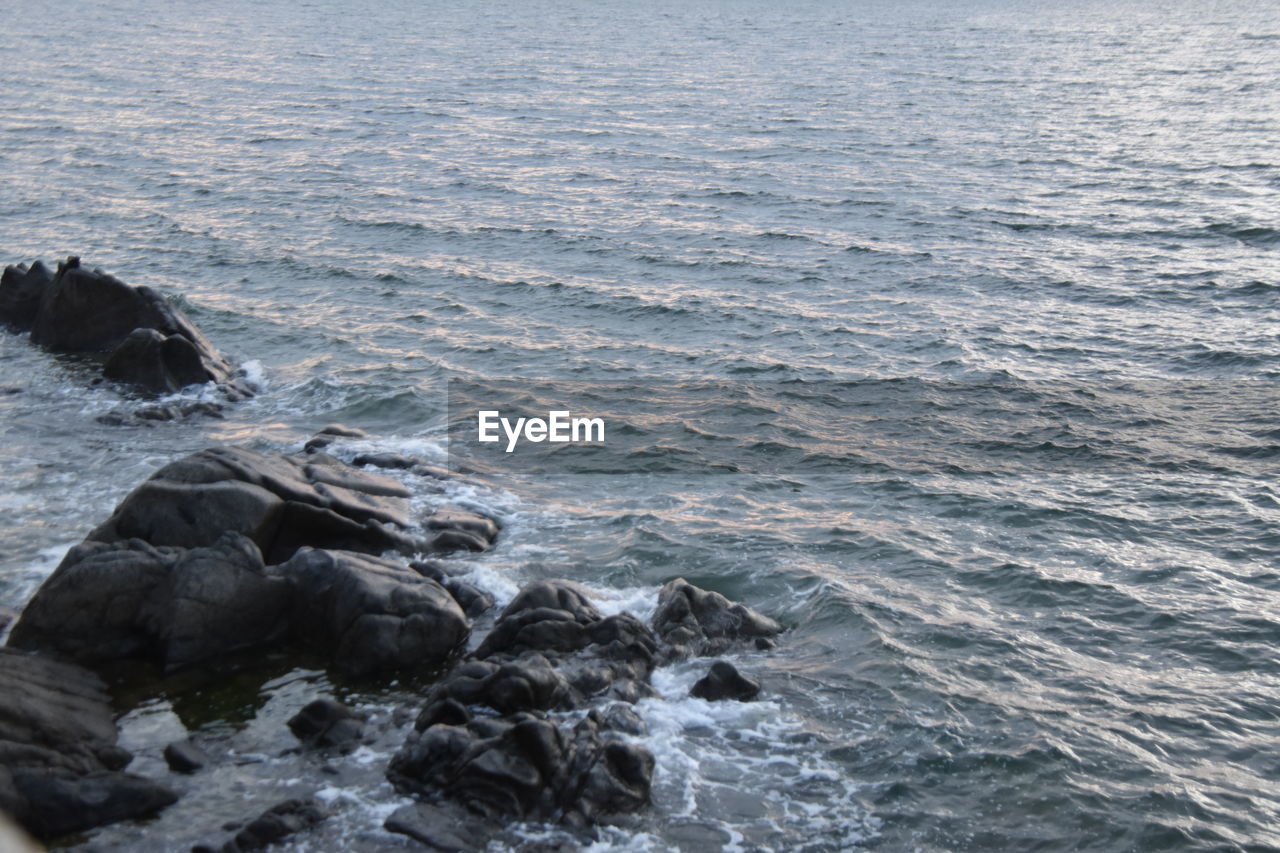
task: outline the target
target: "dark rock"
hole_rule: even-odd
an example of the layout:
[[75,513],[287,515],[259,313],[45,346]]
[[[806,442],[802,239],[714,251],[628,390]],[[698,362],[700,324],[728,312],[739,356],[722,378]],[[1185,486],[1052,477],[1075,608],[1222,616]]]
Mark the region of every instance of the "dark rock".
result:
[[495,603],[493,597],[471,584],[452,578],[446,578],[441,583],[463,610],[466,615],[473,618],[491,609]]
[[96,418],[97,422],[112,426],[137,426],[177,420],[184,420],[191,417],[200,416],[223,419],[223,407],[218,404],[205,402],[186,404],[172,404],[143,406],[133,410],[121,409],[114,410]]
[[0,280],[0,323],[18,331],[29,331],[33,325],[45,292],[54,279],[54,274],[38,259],[28,268],[24,263],[6,267]]
[[469,661],[457,667],[433,686],[417,722],[418,731],[440,722],[463,723],[471,719],[469,706],[485,706],[503,714],[536,710],[566,710],[581,702],[581,695],[574,693],[567,679],[555,669],[547,658],[537,653],[526,653],[518,658],[501,663],[490,661]]
[[175,793],[152,780],[130,774],[108,771],[78,775],[65,771],[40,768],[23,768],[11,770],[14,787],[26,801],[26,810],[14,816],[37,838],[47,839],[123,820],[139,818],[152,814],[178,800]]
[[188,774],[196,772],[206,766],[209,761],[209,756],[200,748],[188,740],[173,742],[164,748],[163,755],[170,769],[176,772]]
[[350,427],[342,424],[330,424],[321,429],[316,435],[355,438],[362,438],[367,437],[367,433],[362,429]]
[[435,724],[412,735],[392,760],[387,775],[399,791],[433,797],[446,797],[489,819],[563,820],[575,826],[595,822],[606,814],[638,810],[648,801],[654,763],[652,755],[641,747],[602,734],[603,718],[594,711],[570,730],[533,714],[519,713],[504,719],[477,717],[462,725]]
[[384,826],[388,831],[408,836],[430,848],[448,853],[470,853],[486,849],[495,833],[495,828],[481,823],[475,816],[457,803],[440,802],[436,803],[416,803],[400,807],[386,819]]
[[262,849],[315,825],[329,816],[323,804],[314,799],[290,799],[277,804],[264,812],[239,831],[231,841],[216,849],[221,853],[238,853],[245,851]]
[[479,547],[463,546],[476,550],[486,550],[498,536],[499,528],[493,520],[480,514],[454,507],[439,508],[422,522],[425,529],[445,533],[465,534],[480,543]]
[[439,584],[398,563],[353,553],[302,549],[288,562],[273,569],[278,576],[288,578],[296,590],[292,621],[295,639],[306,647],[331,654],[335,665],[347,675],[360,676],[383,670],[433,667],[448,659],[469,634],[469,623],[453,598]]
[[[53,280],[39,286],[40,300],[31,322],[31,342],[53,351],[110,353],[104,372],[110,378],[131,382],[158,393],[171,392],[190,384],[216,382],[237,399],[252,395],[252,391],[236,378],[234,370],[188,318],[156,292],[146,287],[133,287],[100,271],[83,268],[75,256],[59,266]],[[13,276],[15,301],[22,306],[19,314],[29,310],[32,276],[29,270],[21,282]]]
[[430,550],[430,546],[399,531],[409,526],[406,500],[410,492],[394,480],[354,468],[322,454],[304,460],[281,454],[262,454],[242,448],[230,447],[201,451],[166,465],[126,497],[108,520],[92,532],[88,538],[108,542],[138,537],[154,545],[208,546],[228,530],[238,532],[254,540],[270,564],[286,560],[302,545],[377,553],[395,549],[411,554]]
[[131,760],[128,753],[117,746],[114,717],[104,685],[94,674],[73,665],[0,647],[0,807],[35,836],[46,839],[116,821],[148,815],[177,799],[171,791],[149,780],[118,772]]
[[586,629],[604,618],[590,602],[587,591],[579,584],[562,580],[543,580],[526,585],[503,611],[493,629],[481,644],[475,655],[482,658],[497,653],[517,653],[527,650],[552,651],[575,651],[589,644]]
[[130,658],[155,660],[170,670],[244,649],[265,645],[282,638],[287,630],[286,616],[293,590],[287,581],[267,576],[257,547],[244,536],[229,532],[208,548],[158,548],[138,539],[121,542],[88,541],[72,548],[52,576],[42,585],[14,627],[8,643],[17,648],[52,651],[77,661],[91,663]]
[[303,707],[288,723],[291,733],[309,747],[345,749],[352,748],[359,743],[363,733],[364,716],[332,698],[319,698]]
[[719,593],[703,590],[690,584],[681,577],[666,584],[660,591],[658,604],[652,623],[655,634],[670,646],[672,657],[721,653],[735,641],[776,635],[783,630],[779,623],[741,604],[735,604]]
[[405,455],[387,452],[369,453],[357,455],[353,460],[353,465],[403,470],[411,469],[420,464],[419,460]]
[[725,661],[716,661],[712,665],[707,675],[694,684],[690,692],[691,696],[709,701],[735,700],[740,701],[751,701],[757,697],[761,688],[759,682],[743,675],[731,664]]

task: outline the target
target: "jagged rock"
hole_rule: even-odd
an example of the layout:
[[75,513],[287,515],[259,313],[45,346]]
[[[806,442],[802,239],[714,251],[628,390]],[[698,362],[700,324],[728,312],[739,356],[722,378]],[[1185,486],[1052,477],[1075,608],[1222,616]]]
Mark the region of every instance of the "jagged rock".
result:
[[308,747],[345,749],[354,747],[360,740],[363,734],[364,716],[332,698],[319,698],[303,707],[287,724],[292,733]]
[[190,384],[217,383],[232,400],[252,396],[252,390],[237,378],[231,366],[188,318],[158,293],[146,287],[133,287],[101,271],[84,268],[75,256],[60,265],[51,280],[42,264],[26,270],[16,267],[7,268],[0,292],[0,316],[11,316],[10,324],[30,328],[32,342],[52,351],[111,353],[104,370],[106,377],[130,382],[156,392],[171,392]]
[[328,817],[328,812],[322,803],[314,799],[291,799],[276,804],[249,823],[230,840],[220,846],[198,845],[193,848],[193,853],[239,853],[246,851],[262,849],[315,825]]
[[772,636],[784,630],[779,623],[741,604],[734,603],[718,593],[701,589],[678,577],[663,586],[659,594],[659,602],[652,621],[654,632],[670,647],[670,657],[720,654],[735,641]]
[[518,713],[503,719],[476,717],[461,725],[438,723],[413,734],[392,760],[387,776],[400,791],[433,797],[446,796],[488,819],[508,818],[563,821],[578,826],[597,821],[604,814],[637,810],[647,803],[655,760],[646,749],[609,735],[603,715],[593,711],[571,729],[561,729],[551,721],[530,713]]
[[566,710],[575,706],[582,700],[582,696],[574,692],[565,677],[556,670],[545,656],[532,652],[504,662],[473,660],[460,664],[432,687],[416,725],[420,732],[439,721],[464,722],[472,718],[467,706],[486,706],[501,714],[537,710]]
[[47,268],[42,261],[37,260],[29,268],[24,264],[13,265],[6,267],[0,280],[0,322],[17,331],[25,332],[32,328],[45,292],[54,279],[54,273]]
[[167,745],[162,754],[172,771],[187,774],[196,772],[206,766],[209,761],[209,756],[200,748],[187,739]]
[[732,664],[721,660],[713,663],[707,675],[694,684],[690,692],[691,696],[709,701],[735,700],[740,701],[751,701],[757,697],[761,688],[759,682],[740,673]]
[[76,666],[22,653],[9,648],[0,648],[0,807],[37,838],[47,839],[121,820],[146,816],[175,801],[177,795],[151,780],[119,772],[131,760],[128,753],[117,746],[113,712],[104,685],[95,675]]
[[80,662],[93,663],[124,659],[156,660],[170,670],[283,638],[289,624],[285,620],[293,590],[287,581],[267,576],[257,547],[240,533],[227,533],[209,547],[184,549],[153,546],[139,539],[116,542],[87,541],[71,549],[52,576],[41,586],[12,631],[9,644],[17,648],[51,651]]
[[288,562],[274,569],[277,576],[289,578],[295,589],[292,623],[295,639],[305,647],[331,653],[335,665],[347,675],[360,676],[383,670],[435,666],[447,660],[468,635],[469,623],[453,598],[439,584],[398,563],[349,552],[303,549]]

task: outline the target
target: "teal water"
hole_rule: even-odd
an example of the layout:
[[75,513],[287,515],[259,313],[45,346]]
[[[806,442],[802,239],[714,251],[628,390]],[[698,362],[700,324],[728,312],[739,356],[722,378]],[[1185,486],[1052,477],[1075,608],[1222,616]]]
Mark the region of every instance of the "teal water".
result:
[[[6,263],[69,255],[175,297],[212,339],[261,378],[263,393],[222,420],[110,428],[94,418],[128,401],[77,362],[35,352],[21,336],[0,334],[0,413],[0,604],[20,605],[62,556],[132,487],[172,456],[223,441],[294,450],[318,427],[339,420],[372,433],[339,454],[373,445],[447,460],[447,381],[525,383],[517,400],[554,408],[576,381],[632,390],[596,401],[625,420],[689,394],[679,420],[638,426],[606,458],[533,468],[485,463],[485,484],[446,496],[497,513],[508,525],[502,545],[469,567],[502,598],[531,577],[568,576],[590,583],[613,606],[650,607],[658,585],[679,574],[774,614],[791,628],[777,651],[734,659],[766,685],[765,703],[721,708],[682,698],[697,668],[662,673],[665,699],[644,707],[660,774],[647,823],[607,837],[610,847],[757,850],[1259,850],[1280,848],[1280,608],[1277,383],[1279,372],[1280,11],[1265,3],[751,2],[160,3],[122,0],[108,4],[8,4],[0,34],[0,243]],[[369,775],[327,793],[339,813],[308,849],[402,845],[376,829],[391,802],[372,765]],[[145,828],[103,830],[103,846],[169,849],[192,811]],[[291,790],[296,766],[254,767],[252,798]],[[293,688],[275,687],[235,748],[247,750]],[[134,714],[141,740],[173,723],[160,706]]]

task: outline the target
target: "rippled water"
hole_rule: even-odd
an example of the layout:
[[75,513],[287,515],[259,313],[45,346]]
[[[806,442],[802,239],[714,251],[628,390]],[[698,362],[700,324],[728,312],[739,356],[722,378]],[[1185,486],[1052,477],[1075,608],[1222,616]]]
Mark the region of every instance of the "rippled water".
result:
[[[555,405],[567,379],[640,389],[608,405],[631,414],[672,387],[731,381],[691,403],[679,431],[636,429],[605,471],[485,467],[492,485],[452,496],[501,515],[508,535],[473,571],[501,596],[533,576],[587,580],[608,600],[644,610],[660,582],[680,574],[779,616],[791,629],[778,651],[737,659],[765,683],[766,703],[722,708],[682,698],[697,668],[661,673],[664,698],[643,708],[660,766],[652,816],[608,843],[666,849],[1174,850],[1280,848],[1280,609],[1277,378],[1280,374],[1280,10],[1266,3],[738,2],[160,3],[125,0],[106,4],[9,5],[0,34],[0,231],[6,263],[69,255],[171,294],[228,353],[262,367],[265,393],[214,421],[109,428],[94,419],[123,401],[79,362],[34,352],[22,336],[0,335],[0,411],[0,603],[17,605],[127,490],[172,456],[221,441],[289,449],[332,420],[365,427],[373,444],[445,458],[446,380],[527,382],[529,400]],[[327,793],[339,813],[313,846],[402,844],[375,830],[391,798],[372,770]],[[321,673],[277,678],[228,748],[267,751],[299,682],[323,689]],[[175,723],[168,706],[145,706],[130,715],[145,770]],[[276,802],[298,769],[286,762],[225,783],[234,795]],[[188,811],[146,830],[108,829],[98,841],[135,847],[181,830]]]

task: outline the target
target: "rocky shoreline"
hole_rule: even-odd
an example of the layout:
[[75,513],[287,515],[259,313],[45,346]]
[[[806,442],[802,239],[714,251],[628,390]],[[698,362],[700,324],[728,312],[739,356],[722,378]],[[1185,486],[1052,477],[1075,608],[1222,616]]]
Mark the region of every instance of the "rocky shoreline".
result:
[[[161,678],[237,656],[276,653],[319,661],[338,676],[375,685],[406,679],[428,684],[420,706],[405,713],[407,734],[384,769],[391,786],[413,800],[385,818],[385,827],[437,850],[481,850],[513,821],[555,825],[588,844],[599,825],[615,823],[647,808],[655,759],[636,739],[646,727],[634,704],[656,693],[650,680],[655,668],[693,657],[713,658],[737,647],[769,648],[782,626],[749,608],[675,578],[661,589],[649,623],[627,612],[605,616],[582,586],[560,579],[527,584],[493,619],[494,600],[431,556],[488,550],[502,534],[497,521],[461,507],[439,506],[416,518],[404,483],[383,471],[431,484],[451,475],[419,460],[392,454],[365,454],[349,464],[326,452],[331,442],[352,432],[336,425],[321,432],[298,455],[216,446],[170,462],[135,489],[65,557],[15,620],[0,655],[0,809],[42,842],[157,813],[178,800],[177,775],[206,773],[235,758],[208,753],[184,738],[163,751],[172,779],[128,773],[132,755],[120,747],[110,692],[125,685],[135,696],[157,691]],[[41,264],[8,268],[0,285],[0,320],[49,348],[74,347],[106,353],[106,375],[162,394],[195,382],[212,382],[229,402],[252,392],[194,326],[153,291],[131,287],[72,259],[51,273]],[[326,819],[325,802],[308,797],[288,799],[238,825],[203,827],[201,850],[251,850],[307,830]],[[316,696],[287,724],[302,750],[321,751],[339,762],[367,738],[365,715],[328,697]],[[708,700],[751,700],[761,687],[725,661],[715,661],[692,694]],[[76,332],[92,320],[66,306],[91,306],[92,314],[113,317],[111,334]],[[493,624],[482,638],[472,638],[477,619]]]

